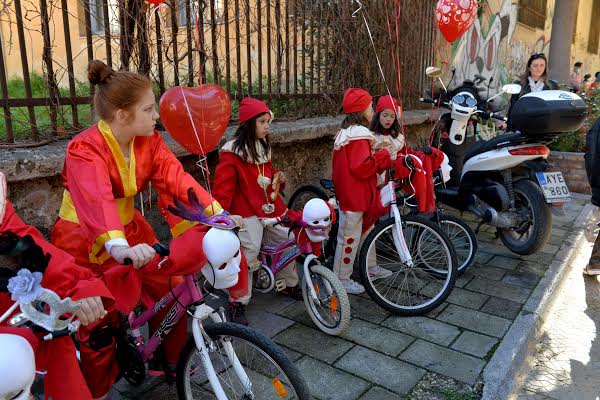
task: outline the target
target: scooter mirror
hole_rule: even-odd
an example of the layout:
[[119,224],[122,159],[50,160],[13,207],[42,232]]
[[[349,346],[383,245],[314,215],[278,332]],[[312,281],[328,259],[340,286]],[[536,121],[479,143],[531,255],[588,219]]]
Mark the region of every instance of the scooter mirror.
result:
[[437,67],[436,67],[431,66],[427,67],[425,72],[428,77],[435,78],[439,77],[443,74],[443,70],[442,69]]
[[503,92],[505,92],[511,94],[516,94],[520,93],[522,88],[520,84],[507,84],[502,87]]

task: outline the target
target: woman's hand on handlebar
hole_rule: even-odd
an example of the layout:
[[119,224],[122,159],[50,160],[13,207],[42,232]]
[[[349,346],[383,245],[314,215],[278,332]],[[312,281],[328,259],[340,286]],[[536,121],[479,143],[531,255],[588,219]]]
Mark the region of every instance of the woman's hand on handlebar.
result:
[[85,298],[79,301],[80,306],[78,311],[76,312],[76,316],[81,323],[81,324],[85,326],[94,322],[104,317],[107,313],[99,296]]
[[126,264],[125,260],[130,259],[132,264],[135,269],[139,269],[154,259],[156,252],[150,245],[143,243],[132,247],[124,246],[113,246],[110,250],[110,254],[119,264]]

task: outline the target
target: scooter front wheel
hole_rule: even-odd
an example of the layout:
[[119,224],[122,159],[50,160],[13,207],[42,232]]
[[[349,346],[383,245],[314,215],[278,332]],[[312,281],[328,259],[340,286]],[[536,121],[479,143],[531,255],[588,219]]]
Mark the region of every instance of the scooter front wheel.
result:
[[552,214],[550,209],[539,186],[532,181],[527,179],[523,179],[514,183],[516,212],[526,216],[528,220],[517,227],[509,229],[498,229],[500,237],[504,245],[511,251],[520,255],[530,255],[540,250],[546,243],[550,236],[552,227]]

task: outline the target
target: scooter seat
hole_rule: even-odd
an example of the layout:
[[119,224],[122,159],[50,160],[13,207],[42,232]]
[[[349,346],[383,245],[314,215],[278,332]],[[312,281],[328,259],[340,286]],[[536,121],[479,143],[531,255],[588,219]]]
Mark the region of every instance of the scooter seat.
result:
[[508,133],[502,134],[492,139],[487,141],[481,140],[472,145],[465,156],[464,160],[465,162],[469,159],[479,154],[499,148],[506,147],[523,143],[527,138],[518,132],[516,133]]

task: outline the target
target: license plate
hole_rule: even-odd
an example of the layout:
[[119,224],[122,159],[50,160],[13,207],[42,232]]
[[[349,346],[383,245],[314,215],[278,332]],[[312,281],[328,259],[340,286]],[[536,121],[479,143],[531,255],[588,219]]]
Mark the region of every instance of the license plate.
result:
[[568,188],[561,172],[537,172],[536,176],[547,202],[549,203],[571,201],[570,192]]

